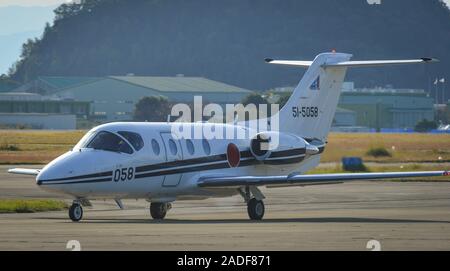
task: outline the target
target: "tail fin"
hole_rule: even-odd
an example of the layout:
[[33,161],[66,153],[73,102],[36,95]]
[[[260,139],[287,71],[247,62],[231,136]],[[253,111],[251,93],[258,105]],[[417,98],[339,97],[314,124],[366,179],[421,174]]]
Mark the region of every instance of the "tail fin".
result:
[[318,139],[325,143],[332,123],[339,99],[343,82],[348,67],[358,67],[390,65],[435,62],[437,59],[426,58],[407,60],[399,60],[349,61],[352,55],[341,53],[321,53],[312,62],[306,61],[274,60],[266,58],[266,62],[273,64],[289,65],[307,67],[308,69],[288,100],[286,104],[279,112],[279,127],[280,131],[296,134],[304,138]]
[[[351,58],[351,55],[338,53],[324,53],[317,56],[311,64],[298,85],[285,105],[278,114],[280,121],[279,127],[280,131],[293,133],[301,136],[304,138],[314,138],[325,142],[327,136],[331,126],[340,95],[342,84],[348,67],[340,67],[324,68],[323,66],[328,63],[337,63],[347,61]],[[284,64],[291,65],[286,61],[280,62],[272,61],[275,64]]]

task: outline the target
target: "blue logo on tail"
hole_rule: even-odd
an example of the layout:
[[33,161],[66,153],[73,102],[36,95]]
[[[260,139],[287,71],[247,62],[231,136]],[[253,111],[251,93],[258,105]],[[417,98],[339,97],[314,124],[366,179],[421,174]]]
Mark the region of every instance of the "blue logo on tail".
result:
[[316,80],[311,84],[310,89],[313,90],[319,90],[320,88],[320,76],[318,76]]

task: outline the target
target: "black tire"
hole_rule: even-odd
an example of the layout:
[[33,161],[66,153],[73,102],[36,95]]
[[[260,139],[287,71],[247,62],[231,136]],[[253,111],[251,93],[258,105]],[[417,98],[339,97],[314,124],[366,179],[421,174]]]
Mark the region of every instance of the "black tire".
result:
[[253,198],[249,200],[249,201],[247,204],[247,209],[249,217],[252,220],[262,220],[263,217],[265,212],[265,209],[263,201]]
[[79,204],[72,204],[70,208],[69,209],[69,215],[70,219],[74,222],[77,222],[81,220],[83,216],[83,210],[81,205]]
[[166,203],[151,203],[150,208],[150,213],[153,219],[161,220],[164,219],[167,213],[167,211],[168,207]]

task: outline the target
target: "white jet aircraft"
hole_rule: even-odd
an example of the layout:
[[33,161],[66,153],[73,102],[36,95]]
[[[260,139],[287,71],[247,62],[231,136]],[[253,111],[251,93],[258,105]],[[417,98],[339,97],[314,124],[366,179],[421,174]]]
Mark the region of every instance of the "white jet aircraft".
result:
[[[279,131],[258,131],[255,137],[247,139],[177,139],[171,132],[173,123],[109,123],[94,128],[86,134],[72,150],[57,158],[42,169],[10,169],[9,173],[35,175],[37,184],[42,189],[68,195],[74,198],[68,214],[72,221],[82,220],[83,211],[82,206],[90,206],[90,199],[113,199],[123,209],[121,199],[145,199],[150,202],[150,214],[155,219],[163,219],[174,201],[241,195],[245,201],[250,219],[261,220],[265,212],[263,201],[264,197],[258,187],[299,186],[342,183],[347,181],[436,176],[449,176],[447,171],[325,174],[303,175],[307,171],[317,166],[324,149],[340,95],[342,85],[347,68],[433,62],[438,60],[427,58],[405,60],[349,61],[353,55],[333,52],[320,54],[312,61],[298,61],[265,59],[267,63],[305,67],[308,69],[286,104],[277,114],[280,120]],[[204,128],[209,125],[241,131],[249,129],[241,123],[224,124],[202,123],[190,123],[190,128]],[[274,148],[265,148],[261,145],[269,143],[274,135],[279,138],[279,144]]]

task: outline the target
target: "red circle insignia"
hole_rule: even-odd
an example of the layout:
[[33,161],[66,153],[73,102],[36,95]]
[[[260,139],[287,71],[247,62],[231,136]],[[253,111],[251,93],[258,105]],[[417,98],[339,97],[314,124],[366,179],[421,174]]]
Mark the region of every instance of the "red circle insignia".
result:
[[230,166],[231,167],[238,167],[240,163],[240,157],[241,159],[239,148],[233,143],[229,143],[227,149],[227,159]]

